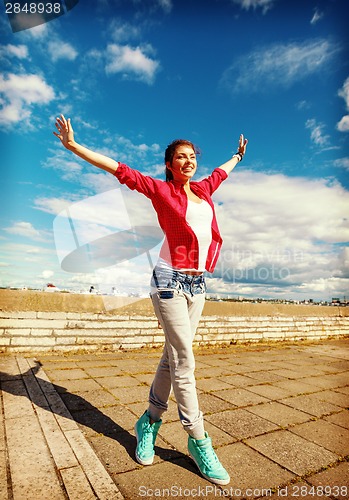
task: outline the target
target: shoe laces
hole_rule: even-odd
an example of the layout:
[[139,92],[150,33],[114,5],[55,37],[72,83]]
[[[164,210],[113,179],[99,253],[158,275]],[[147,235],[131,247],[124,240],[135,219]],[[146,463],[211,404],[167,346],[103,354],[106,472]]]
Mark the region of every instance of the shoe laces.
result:
[[141,448],[144,449],[148,448],[149,446],[153,447],[153,429],[151,425],[147,423],[143,427],[142,432],[143,430],[141,442],[139,443]]
[[215,452],[212,447],[206,448],[205,446],[205,448],[198,446],[199,453],[201,458],[205,465],[211,469],[219,467],[221,467],[221,465],[217,456]]

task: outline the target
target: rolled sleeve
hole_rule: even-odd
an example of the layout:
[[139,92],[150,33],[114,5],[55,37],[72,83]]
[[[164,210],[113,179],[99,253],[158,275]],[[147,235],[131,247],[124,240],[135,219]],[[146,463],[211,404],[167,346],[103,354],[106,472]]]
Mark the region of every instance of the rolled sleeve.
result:
[[198,183],[202,187],[211,195],[216,191],[223,181],[227,179],[228,175],[224,170],[218,167],[214,169],[210,176],[209,176]]
[[143,174],[137,170],[131,168],[125,164],[119,163],[118,167],[114,175],[118,179],[120,183],[125,185],[132,190],[135,190],[143,194],[149,198],[152,198],[156,190],[156,183],[162,181],[159,181]]

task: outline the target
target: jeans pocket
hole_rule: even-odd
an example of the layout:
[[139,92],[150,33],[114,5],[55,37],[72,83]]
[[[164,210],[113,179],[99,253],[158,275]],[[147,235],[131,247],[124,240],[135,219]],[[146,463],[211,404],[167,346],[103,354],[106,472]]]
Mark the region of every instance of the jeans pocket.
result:
[[159,298],[162,299],[172,299],[174,296],[175,291],[173,290],[159,290],[158,293]]

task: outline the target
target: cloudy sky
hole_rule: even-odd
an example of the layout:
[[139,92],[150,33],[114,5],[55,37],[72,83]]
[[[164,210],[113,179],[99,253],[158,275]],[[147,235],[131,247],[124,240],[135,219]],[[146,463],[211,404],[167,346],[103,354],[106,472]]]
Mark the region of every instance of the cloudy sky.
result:
[[347,23],[349,8],[347,0],[164,0],[83,0],[64,15],[45,24],[13,33],[2,3],[0,7],[0,129],[2,181],[1,185],[0,250],[1,286],[26,286],[41,288],[50,281],[60,288],[83,290],[93,285],[107,292],[114,288],[121,292],[146,292],[161,239],[149,200],[136,193],[121,189],[115,178],[81,161],[65,150],[53,135],[55,117],[61,112],[71,117],[77,141],[155,177],[163,178],[163,151],[174,138],[188,138],[200,147],[198,180],[226,161],[236,149],[240,132],[250,140],[246,157],[214,195],[224,245],[215,273],[208,276],[209,292],[234,296],[326,300],[349,295],[349,196],[349,68]]

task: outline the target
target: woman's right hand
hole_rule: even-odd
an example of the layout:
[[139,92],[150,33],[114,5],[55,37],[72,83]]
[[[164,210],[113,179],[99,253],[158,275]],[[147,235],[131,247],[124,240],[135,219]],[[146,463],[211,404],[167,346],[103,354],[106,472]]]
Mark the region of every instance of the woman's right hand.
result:
[[53,132],[54,135],[59,138],[64,147],[84,160],[95,166],[115,175],[116,170],[118,169],[119,163],[112,159],[102,154],[93,151],[75,142],[73,129],[69,118],[67,121],[62,113],[56,120],[55,125],[58,132]]
[[70,119],[69,117],[67,121],[62,113],[60,117],[56,118],[56,120],[55,125],[58,131],[58,133],[54,132],[52,133],[57,137],[58,137],[64,146],[65,148],[69,149],[69,145],[70,145],[74,143],[74,132],[71,123]]

